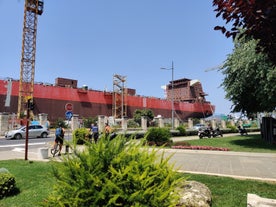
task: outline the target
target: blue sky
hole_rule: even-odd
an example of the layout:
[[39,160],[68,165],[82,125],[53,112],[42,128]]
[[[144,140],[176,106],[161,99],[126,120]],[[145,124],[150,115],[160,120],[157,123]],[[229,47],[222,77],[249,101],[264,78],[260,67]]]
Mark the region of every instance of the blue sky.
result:
[[[100,90],[112,90],[113,74],[123,75],[127,77],[126,87],[134,88],[139,95],[151,96],[163,98],[164,92],[161,86],[167,84],[171,79],[171,71],[160,70],[161,67],[171,68],[172,60],[174,64],[174,79],[188,78],[200,80],[206,93],[210,95],[205,97],[216,106],[216,113],[222,113],[229,114],[231,103],[225,99],[225,92],[220,86],[223,78],[222,74],[216,70],[205,72],[205,70],[219,65],[226,59],[228,54],[232,53],[233,45],[232,40],[225,37],[219,32],[213,30],[214,26],[225,24],[220,18],[215,18],[211,1],[197,0],[193,1],[173,0],[84,0],[80,1],[66,0],[44,0],[44,13],[38,19],[35,81],[53,83],[57,77],[77,79],[79,87],[86,84],[90,88]],[[11,77],[19,80],[20,68],[24,4],[24,0],[0,0],[0,23],[1,27],[0,40],[0,78]]]

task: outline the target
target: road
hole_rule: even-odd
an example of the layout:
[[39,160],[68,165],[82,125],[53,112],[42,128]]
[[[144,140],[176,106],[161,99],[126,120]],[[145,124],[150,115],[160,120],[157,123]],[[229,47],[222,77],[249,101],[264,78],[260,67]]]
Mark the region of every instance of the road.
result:
[[[3,137],[0,137],[0,160],[11,159],[25,159],[25,139],[15,140],[16,139],[7,140]],[[49,148],[54,144],[54,140],[55,138],[54,134],[50,134],[47,138],[32,138],[28,139],[28,159],[38,159],[38,149],[41,148],[45,148],[45,147]],[[65,134],[65,139],[67,140],[71,140],[71,134]]]

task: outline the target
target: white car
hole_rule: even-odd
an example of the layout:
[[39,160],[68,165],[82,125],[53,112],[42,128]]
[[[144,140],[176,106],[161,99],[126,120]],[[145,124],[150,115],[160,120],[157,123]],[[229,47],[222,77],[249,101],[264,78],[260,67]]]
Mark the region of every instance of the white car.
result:
[[[46,138],[50,133],[47,128],[41,125],[30,125],[29,128],[28,133],[28,137],[31,138],[35,138],[39,137]],[[26,138],[26,126],[23,126],[15,130],[11,130],[5,133],[5,138],[8,139],[17,139]]]
[[201,123],[195,125],[194,124],[193,129],[198,130],[202,128],[206,128],[207,127],[203,124],[199,124]]

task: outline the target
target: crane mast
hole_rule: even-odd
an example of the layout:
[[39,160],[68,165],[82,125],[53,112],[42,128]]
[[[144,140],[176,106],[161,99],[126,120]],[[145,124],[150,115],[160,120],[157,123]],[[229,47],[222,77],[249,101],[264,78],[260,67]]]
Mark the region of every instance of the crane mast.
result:
[[22,44],[21,64],[20,73],[19,91],[18,98],[18,117],[20,117],[21,113],[25,112],[27,106],[27,102],[33,102],[34,75],[35,71],[35,63],[36,45],[37,23],[37,15],[41,15],[43,12],[43,7],[44,3],[43,0],[25,0],[24,13],[23,33]]

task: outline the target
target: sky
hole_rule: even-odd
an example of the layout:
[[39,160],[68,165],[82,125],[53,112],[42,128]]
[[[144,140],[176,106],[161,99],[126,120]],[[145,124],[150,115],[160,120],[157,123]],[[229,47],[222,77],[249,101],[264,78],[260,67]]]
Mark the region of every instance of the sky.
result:
[[[35,68],[35,81],[54,84],[57,77],[69,78],[78,80],[78,87],[85,85],[92,89],[113,91],[113,75],[118,74],[126,77],[126,87],[135,89],[138,95],[150,96],[164,98],[165,94],[161,86],[168,84],[172,79],[171,70],[161,70],[160,68],[171,69],[174,63],[174,80],[184,78],[200,80],[204,91],[209,95],[205,98],[216,106],[215,114],[230,114],[232,103],[225,99],[225,93],[221,85],[223,77],[220,71],[214,70],[205,71],[211,68],[215,68],[224,62],[229,54],[233,52],[233,43],[232,39],[227,38],[220,32],[213,29],[216,25],[224,25],[224,21],[216,16],[211,0],[207,1],[197,0],[192,1],[176,0],[95,0],[44,0],[44,12],[38,19]],[[20,76],[20,68],[24,11],[24,0],[0,0],[0,78],[11,77],[18,80]]]

